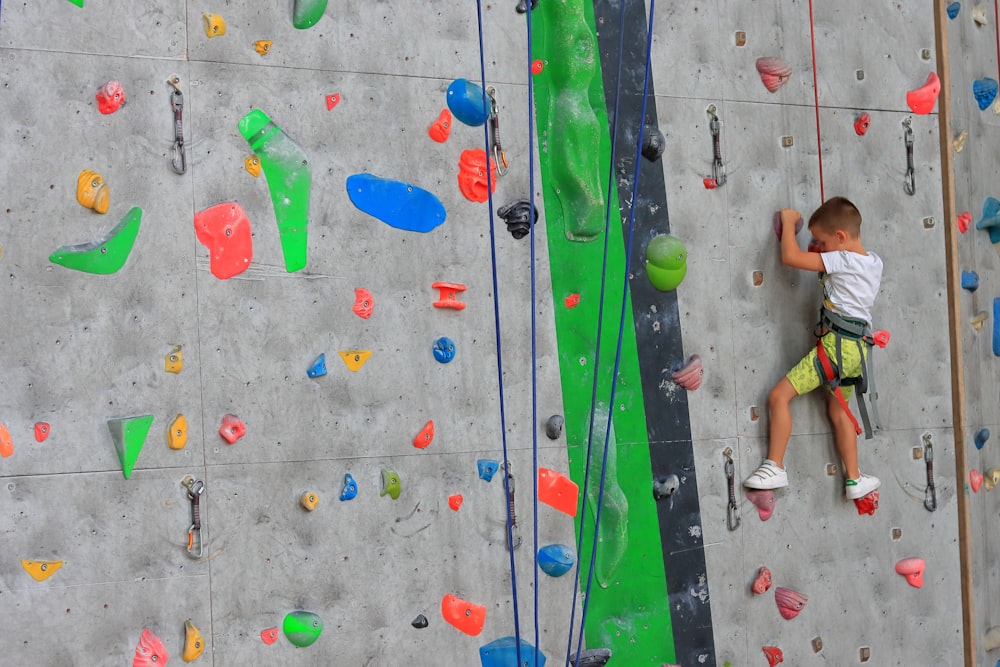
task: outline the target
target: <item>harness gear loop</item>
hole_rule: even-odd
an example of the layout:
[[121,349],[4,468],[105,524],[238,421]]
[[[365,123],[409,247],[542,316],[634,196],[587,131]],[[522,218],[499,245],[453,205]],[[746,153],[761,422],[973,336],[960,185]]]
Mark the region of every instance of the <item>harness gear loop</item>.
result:
[[200,513],[200,499],[205,490],[205,483],[200,480],[196,480],[188,474],[181,483],[188,491],[188,497],[191,502],[192,514],[192,523],[188,531],[187,551],[190,556],[197,559],[201,558],[204,554],[202,528]]

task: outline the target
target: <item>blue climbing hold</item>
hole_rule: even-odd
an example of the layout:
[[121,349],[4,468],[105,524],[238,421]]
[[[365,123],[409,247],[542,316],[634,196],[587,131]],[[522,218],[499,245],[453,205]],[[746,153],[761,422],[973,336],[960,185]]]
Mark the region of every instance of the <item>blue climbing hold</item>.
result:
[[454,358],[456,351],[454,341],[447,337],[441,337],[434,342],[433,349],[433,353],[436,360],[441,363],[448,363]]
[[998,82],[992,78],[984,77],[973,82],[973,92],[978,104],[980,110],[984,110],[990,106],[996,97],[998,90]]
[[484,91],[482,87],[465,79],[456,79],[449,86],[447,90],[447,105],[456,119],[469,126],[482,126],[490,115]]
[[990,436],[990,432],[988,428],[983,428],[976,433],[974,437],[974,441],[976,448],[981,450]]
[[573,566],[575,562],[573,551],[569,546],[561,544],[552,544],[540,548],[538,554],[538,564],[542,571],[553,577],[558,577],[563,575],[569,571]]
[[993,326],[994,324],[992,343],[992,348],[994,355],[1000,357],[1000,323],[998,323],[998,319],[1000,319],[1000,298],[995,297],[993,301]]
[[379,177],[369,174],[355,174],[347,178],[346,187],[351,202],[360,210],[397,229],[424,233],[432,230],[445,222],[446,212],[444,207],[436,196],[428,191],[407,183]]
[[313,378],[321,377],[326,375],[327,371],[325,353],[321,353],[314,362],[307,370],[308,377]]
[[499,467],[499,463],[496,461],[483,459],[479,459],[477,462],[479,477],[489,483]]
[[952,2],[947,6],[946,11],[949,19],[954,19],[958,16],[961,6],[959,2]]
[[975,224],[976,229],[987,229],[989,233],[989,238],[992,243],[1000,243],[1000,201],[993,197],[987,197],[984,201],[982,215],[979,221]]
[[[480,657],[482,667],[544,667],[547,658],[529,643],[523,640],[517,640],[512,636],[507,636],[496,640],[480,647]],[[514,643],[519,642],[521,663],[517,662],[517,648]]]
[[350,473],[345,473],[343,489],[339,499],[342,501],[350,500],[356,497],[358,492],[358,488],[356,482]]
[[961,288],[974,293],[979,287],[979,277],[977,272],[973,271],[962,271],[961,276]]

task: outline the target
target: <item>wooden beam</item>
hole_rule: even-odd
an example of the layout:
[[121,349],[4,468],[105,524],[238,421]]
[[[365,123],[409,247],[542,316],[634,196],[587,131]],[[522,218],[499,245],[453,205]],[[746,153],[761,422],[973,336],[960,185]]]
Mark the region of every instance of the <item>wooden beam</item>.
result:
[[943,205],[949,337],[950,341],[951,393],[954,436],[955,468],[962,608],[964,663],[966,667],[976,667],[976,631],[974,605],[970,495],[964,492],[964,482],[968,475],[966,456],[966,398],[962,343],[962,318],[960,292],[960,273],[958,251],[958,232],[956,223],[955,182],[952,145],[950,83],[947,26],[949,20],[946,11],[948,0],[934,0],[934,12],[937,70],[941,82],[938,109],[942,197]]

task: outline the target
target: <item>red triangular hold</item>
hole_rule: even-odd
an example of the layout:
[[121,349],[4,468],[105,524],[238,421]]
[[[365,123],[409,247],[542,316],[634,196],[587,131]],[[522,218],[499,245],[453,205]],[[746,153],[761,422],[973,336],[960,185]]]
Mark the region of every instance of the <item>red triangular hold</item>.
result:
[[332,94],[325,97],[326,101],[327,109],[331,110],[339,103],[340,99],[340,94]]

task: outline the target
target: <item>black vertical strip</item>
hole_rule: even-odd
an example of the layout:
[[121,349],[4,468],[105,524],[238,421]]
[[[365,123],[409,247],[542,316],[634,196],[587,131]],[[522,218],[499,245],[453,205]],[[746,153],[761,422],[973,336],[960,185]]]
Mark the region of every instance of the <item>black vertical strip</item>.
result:
[[[618,66],[618,35],[621,1],[626,3],[616,155],[612,156],[616,171],[623,232],[627,236],[636,159],[641,161],[636,199],[632,254],[629,260],[630,288],[653,476],[675,474],[684,481],[671,498],[656,501],[677,664],[716,666],[716,661],[698,495],[687,398],[685,390],[667,391],[660,386],[669,377],[665,369],[679,369],[684,359],[676,292],[662,293],[647,280],[645,269],[645,249],[652,237],[669,232],[666,189],[661,163],[651,163],[638,153],[637,144],[641,120],[648,22],[643,0],[593,0],[607,109],[612,133]],[[657,120],[651,72],[648,87],[646,125],[656,128]]]

